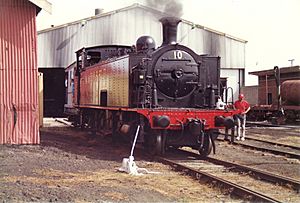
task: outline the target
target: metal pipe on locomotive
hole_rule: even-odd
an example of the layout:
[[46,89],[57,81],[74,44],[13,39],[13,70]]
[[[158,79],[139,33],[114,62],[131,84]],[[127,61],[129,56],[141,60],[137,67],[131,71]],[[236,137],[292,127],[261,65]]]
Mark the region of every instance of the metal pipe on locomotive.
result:
[[221,94],[220,89],[220,58],[211,56],[197,54],[189,48],[176,42],[179,19],[171,17],[161,18],[163,29],[163,44],[156,49],[154,40],[149,36],[143,36],[138,39],[135,47],[113,45],[83,48],[76,52],[77,60],[75,65],[74,94],[75,107],[78,111],[78,117],[81,125],[87,125],[94,129],[100,128],[106,123],[110,123],[113,138],[118,139],[122,135],[132,138],[137,125],[141,126],[138,141],[143,143],[146,149],[156,154],[163,154],[168,147],[176,147],[187,146],[197,149],[202,157],[208,156],[213,148],[215,152],[214,138],[215,132],[221,128],[232,128],[234,124],[233,115],[239,112],[233,109],[219,110],[215,109],[216,97]]

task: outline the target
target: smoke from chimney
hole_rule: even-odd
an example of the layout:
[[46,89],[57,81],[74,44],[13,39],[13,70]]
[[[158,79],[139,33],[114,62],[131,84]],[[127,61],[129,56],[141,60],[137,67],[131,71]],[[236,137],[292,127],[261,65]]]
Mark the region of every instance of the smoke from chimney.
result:
[[180,17],[183,15],[183,7],[182,3],[178,0],[145,0],[145,1],[146,6],[153,8],[154,8],[161,11],[171,15],[173,16]]

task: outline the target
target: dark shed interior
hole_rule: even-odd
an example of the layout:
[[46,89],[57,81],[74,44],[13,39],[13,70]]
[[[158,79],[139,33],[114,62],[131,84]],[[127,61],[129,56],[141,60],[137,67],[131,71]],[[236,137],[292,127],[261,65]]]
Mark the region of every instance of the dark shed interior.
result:
[[65,79],[65,72],[63,68],[39,68],[39,72],[43,72],[43,81],[44,101],[43,100],[44,108],[44,116],[47,117],[58,117],[63,116],[64,105],[65,101],[65,87],[64,83]]

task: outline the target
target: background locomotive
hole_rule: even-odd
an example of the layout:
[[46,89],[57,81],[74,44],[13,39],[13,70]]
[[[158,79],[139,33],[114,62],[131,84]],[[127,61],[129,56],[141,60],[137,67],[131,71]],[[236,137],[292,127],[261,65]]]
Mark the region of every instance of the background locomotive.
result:
[[249,119],[255,121],[262,121],[266,120],[271,122],[275,124],[287,124],[285,123],[295,124],[300,122],[300,80],[288,80],[283,82],[279,88],[281,93],[280,98],[281,96],[279,106],[278,104],[268,105],[256,105],[252,107],[249,113]]
[[[261,90],[267,89],[276,96],[276,101],[272,101],[272,104],[266,105],[259,104],[252,107],[248,117],[252,120],[266,120],[270,121],[274,123],[282,124],[287,123],[296,123],[300,121],[300,90],[299,92],[300,84],[300,71],[299,66],[290,67],[284,68],[279,68],[275,65],[273,72],[270,76],[269,82],[271,85],[259,86]],[[260,83],[262,84],[268,83],[264,81]],[[272,80],[274,77],[274,83]],[[283,71],[285,75],[282,74]]]
[[286,119],[290,120],[293,122],[298,121],[299,123],[300,119],[300,80],[287,80],[289,81],[284,81],[281,85],[281,91],[282,103],[280,107],[283,108]]
[[120,134],[132,137],[137,126],[141,126],[138,141],[143,142],[146,148],[156,154],[164,154],[166,148],[170,146],[176,147],[189,146],[198,149],[201,156],[206,157],[214,147],[214,133],[217,129],[226,127],[231,128],[234,124],[232,116],[238,112],[234,110],[215,110],[216,97],[220,94],[220,58],[197,54],[186,46],[181,45],[176,42],[179,19],[171,17],[161,18],[163,29],[163,44],[156,49],[154,40],[148,36],[141,36],[136,43],[136,47],[111,45],[83,48],[76,52],[76,62],[67,68],[68,75],[67,82],[69,89],[68,100],[73,98],[74,106],[70,103],[66,105],[67,112],[74,111],[78,116],[80,125],[90,126],[94,131],[107,125],[111,127],[113,137],[117,139]]

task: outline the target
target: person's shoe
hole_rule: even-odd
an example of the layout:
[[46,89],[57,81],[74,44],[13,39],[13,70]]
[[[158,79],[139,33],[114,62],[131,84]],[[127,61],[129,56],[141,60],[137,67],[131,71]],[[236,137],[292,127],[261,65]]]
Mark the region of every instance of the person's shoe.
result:
[[239,135],[237,138],[236,136],[236,140],[240,140],[240,139]]
[[241,141],[244,141],[245,139],[245,137],[241,137]]

